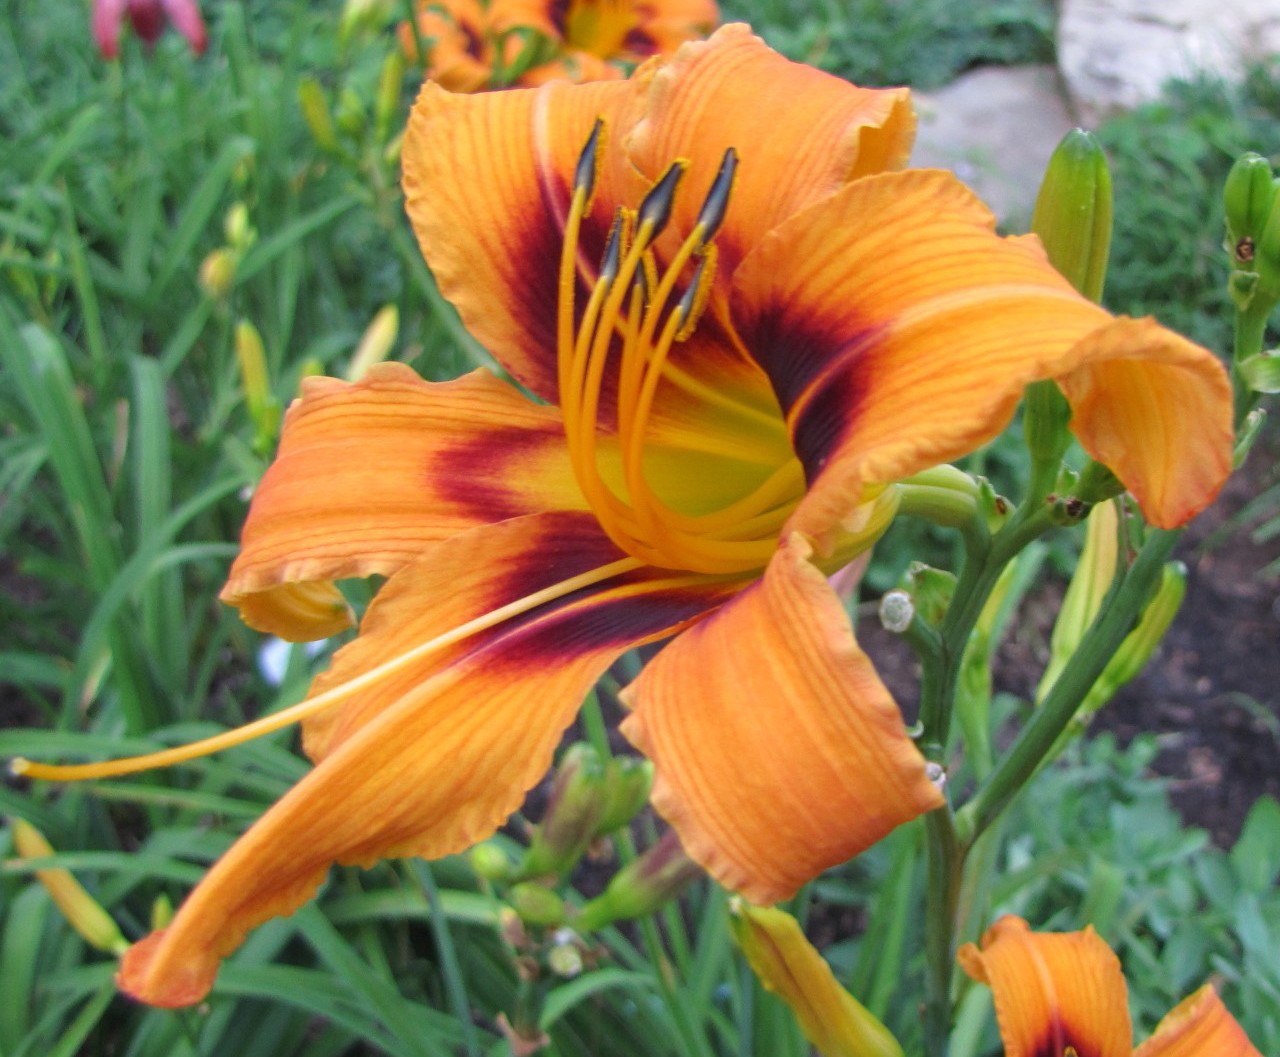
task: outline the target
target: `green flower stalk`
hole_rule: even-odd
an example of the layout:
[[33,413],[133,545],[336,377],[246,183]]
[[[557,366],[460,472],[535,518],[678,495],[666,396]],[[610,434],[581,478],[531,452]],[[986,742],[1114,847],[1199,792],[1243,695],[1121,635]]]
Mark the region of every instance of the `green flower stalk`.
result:
[[254,427],[253,449],[264,454],[272,450],[278,433],[282,410],[271,390],[264,346],[261,336],[252,323],[243,319],[236,326],[234,344],[249,414]]

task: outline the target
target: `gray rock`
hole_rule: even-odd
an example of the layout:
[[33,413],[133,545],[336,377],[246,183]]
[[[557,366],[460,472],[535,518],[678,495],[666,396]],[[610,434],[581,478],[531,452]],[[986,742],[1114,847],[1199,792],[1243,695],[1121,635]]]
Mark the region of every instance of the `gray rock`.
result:
[[1061,139],[1073,126],[1056,70],[1050,66],[988,67],[973,70],[937,92],[913,94],[919,118],[919,133],[911,164],[915,167],[940,167],[952,170],[981,196],[1012,230],[1026,230],[1047,160]]
[[1249,62],[1280,51],[1280,0],[1061,0],[1057,33],[1058,61],[1077,118],[1090,128],[1109,115],[1157,98],[1163,85],[1171,79],[1184,79],[1201,71],[1227,79],[1237,79]]

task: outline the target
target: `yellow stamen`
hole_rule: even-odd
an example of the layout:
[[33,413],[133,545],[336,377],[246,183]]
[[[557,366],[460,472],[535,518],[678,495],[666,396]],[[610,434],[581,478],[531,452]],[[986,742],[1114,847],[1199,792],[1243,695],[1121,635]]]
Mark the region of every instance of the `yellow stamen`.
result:
[[[716,255],[713,241],[723,222],[737,164],[736,152],[728,151],[691,228],[659,271],[655,242],[672,217],[676,192],[687,162],[674,161],[635,211],[619,208],[596,282],[581,317],[576,319],[572,301],[581,222],[587,208],[584,196],[574,193],[561,261],[558,349],[561,404],[570,459],[576,479],[603,531],[621,548],[652,565],[713,575],[734,575],[763,567],[776,548],[779,532],[804,490],[803,471],[791,450],[782,416],[776,410],[748,405],[669,364],[674,345],[690,337],[714,287]],[[672,384],[744,421],[741,437],[722,437],[694,429],[685,437],[669,422],[664,429],[664,443],[692,456],[700,452],[728,457],[738,463],[757,462],[769,472],[748,494],[716,510],[694,516],[675,509],[655,491],[648,478],[652,417],[662,384]],[[605,480],[600,463],[601,402],[612,358],[621,481]],[[580,168],[595,157],[589,142]]]
[[81,765],[47,765],[16,757],[10,764],[10,773],[38,779],[67,782],[110,777],[174,765],[242,744],[310,717],[375,684],[431,654],[580,589],[643,566],[639,558],[627,557],[580,574],[523,597],[454,628],[337,687],[285,709],[230,731],[178,747],[138,756]]

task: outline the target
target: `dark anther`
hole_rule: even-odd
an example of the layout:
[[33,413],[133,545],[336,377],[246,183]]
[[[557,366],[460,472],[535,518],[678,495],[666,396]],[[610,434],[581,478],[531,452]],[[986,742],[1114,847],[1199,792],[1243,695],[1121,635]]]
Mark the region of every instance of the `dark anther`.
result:
[[581,153],[576,167],[573,186],[575,190],[583,190],[588,199],[592,196],[599,168],[597,154],[604,127],[603,119],[597,118]]
[[650,239],[656,239],[670,219],[676,190],[686,168],[686,162],[676,160],[667,170],[655,186],[650,190],[641,203],[638,212],[638,227],[648,222],[652,225]]
[[737,152],[731,146],[725,153],[716,176],[699,212],[697,222],[703,226],[702,243],[704,246],[715,237],[725,217],[737,167]]
[[619,272],[622,253],[622,235],[624,224],[622,213],[620,208],[616,214],[608,236],[600,267],[600,278],[612,282]]
[[680,329],[683,330],[698,307],[704,272],[707,266],[708,258],[704,256],[699,259],[695,271],[688,287],[682,295],[677,307]]

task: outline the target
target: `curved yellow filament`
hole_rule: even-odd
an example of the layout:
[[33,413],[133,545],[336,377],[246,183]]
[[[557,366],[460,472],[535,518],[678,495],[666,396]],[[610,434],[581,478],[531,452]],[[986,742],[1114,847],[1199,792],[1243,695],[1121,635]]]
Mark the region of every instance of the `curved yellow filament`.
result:
[[[580,319],[575,320],[573,298],[580,226],[589,204],[586,195],[575,192],[570,208],[561,260],[558,348],[561,407],[573,473],[602,530],[622,549],[652,565],[713,575],[735,575],[763,568],[776,548],[779,532],[804,490],[804,474],[790,447],[781,413],[743,403],[669,363],[673,345],[689,336],[704,305],[714,276],[715,248],[710,239],[718,227],[723,198],[713,198],[659,272],[653,246],[667,215],[653,196],[636,211],[619,208],[607,256]],[[662,385],[671,384],[725,411],[743,423],[741,442],[690,430],[688,455],[712,450],[741,462],[757,461],[769,471],[749,493],[717,510],[696,515],[676,510],[652,487],[645,468],[651,451],[651,418]],[[600,462],[601,403],[611,357],[615,357],[613,375],[621,481],[605,480]],[[686,163],[677,160],[663,177],[654,195],[672,194]],[[677,289],[693,261],[699,262],[688,287],[677,300]],[[662,442],[685,453],[683,443],[666,427]],[[711,194],[728,194],[721,180]]]
[[40,779],[66,782],[110,777],[174,765],[230,748],[293,724],[325,710],[432,654],[522,614],[581,589],[643,566],[644,562],[634,557],[627,557],[572,577],[509,603],[454,628],[328,691],[233,730],[181,746],[144,755],[81,765],[47,765],[16,757],[10,764],[10,773]]

